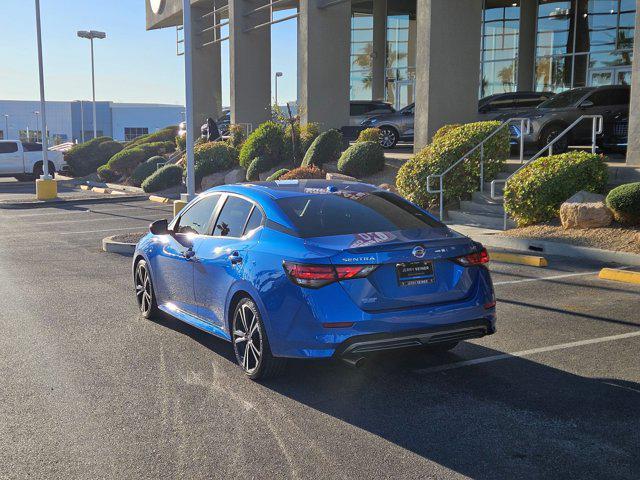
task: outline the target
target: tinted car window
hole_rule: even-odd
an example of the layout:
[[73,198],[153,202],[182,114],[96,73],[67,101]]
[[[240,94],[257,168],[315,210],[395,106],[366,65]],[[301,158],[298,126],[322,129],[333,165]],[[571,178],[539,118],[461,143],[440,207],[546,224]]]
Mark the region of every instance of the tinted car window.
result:
[[548,98],[547,96],[543,96],[538,94],[526,94],[528,95],[523,95],[519,97],[515,98],[515,106],[519,108],[533,107],[537,106]]
[[347,191],[328,194],[305,195],[280,199],[277,203],[292,222],[302,237],[311,237],[354,234],[381,231],[391,231],[411,229],[423,229],[431,227],[443,227],[443,225],[409,203],[391,194],[384,192],[365,193]]
[[372,110],[372,106],[368,104],[351,104],[350,107],[350,115],[353,116],[363,115]]
[[251,213],[244,230],[243,235],[248,233],[257,228],[262,224],[263,216],[259,208],[255,207]]
[[593,102],[594,106],[625,105],[630,103],[630,89],[603,89],[596,91],[585,100]]
[[241,237],[243,233],[246,222],[253,205],[249,202],[241,198],[229,195],[216,222],[213,234],[218,236]]
[[538,108],[564,108],[568,107],[575,106],[577,102],[591,90],[593,90],[589,88],[579,88],[570,90],[560,93],[556,95],[550,99],[540,104]]
[[217,193],[203,198],[193,205],[180,217],[177,227],[177,233],[193,233],[203,235],[209,234],[208,227],[213,213],[221,196]]
[[0,142],[0,153],[13,153],[18,151],[17,143],[13,142]]
[[42,144],[40,143],[36,143],[31,142],[27,143],[23,143],[23,147],[24,151],[42,151]]

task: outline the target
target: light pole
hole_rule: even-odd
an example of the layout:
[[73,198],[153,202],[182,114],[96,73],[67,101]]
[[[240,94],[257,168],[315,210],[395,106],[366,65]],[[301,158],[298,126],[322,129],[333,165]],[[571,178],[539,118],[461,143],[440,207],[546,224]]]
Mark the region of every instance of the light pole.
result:
[[[35,0],[36,14],[37,40],[39,74],[40,104],[40,110],[42,114],[42,124],[46,126],[46,109],[43,65],[42,42],[41,30],[40,9],[40,0]],[[47,156],[48,148],[46,136],[43,135],[42,142],[43,174],[40,180],[50,180],[53,178],[49,175],[48,154]]]
[[[185,75],[186,125],[186,172],[187,200],[192,200],[195,196],[195,182],[194,153],[193,149],[194,139],[193,109],[192,70],[192,36],[191,13],[191,4],[190,0],[183,0],[183,18],[184,40]],[[176,210],[182,206],[180,204],[174,205],[174,214]]]
[[39,129],[39,119],[38,117],[40,113],[39,111],[34,111],[35,119],[36,122],[35,127],[35,141],[36,143],[38,139],[37,137]]
[[78,31],[76,35],[80,38],[85,38],[90,40],[91,48],[91,61],[92,83],[93,109],[93,121],[94,139],[97,138],[96,108],[95,91],[95,80],[94,57],[94,52],[93,39],[102,39],[106,38],[106,34],[107,33],[93,30],[88,31]]
[[283,76],[283,73],[281,72],[276,72],[275,75],[275,105],[278,106],[278,78]]
[[4,135],[6,138],[4,139],[9,139],[9,122],[8,124],[9,119],[9,115],[7,114],[4,115],[5,119],[5,131]]

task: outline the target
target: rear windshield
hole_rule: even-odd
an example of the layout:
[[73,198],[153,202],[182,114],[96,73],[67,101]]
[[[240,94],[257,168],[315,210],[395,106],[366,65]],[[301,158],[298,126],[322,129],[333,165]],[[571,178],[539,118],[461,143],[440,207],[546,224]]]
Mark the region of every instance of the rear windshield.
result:
[[573,106],[589,92],[592,88],[576,88],[576,89],[565,91],[541,103],[537,108],[564,108]]
[[385,192],[366,193],[362,192],[343,191],[339,192],[291,197],[278,200],[278,204],[291,221],[302,237],[315,237],[413,229],[442,228],[444,225],[404,200],[392,194]]

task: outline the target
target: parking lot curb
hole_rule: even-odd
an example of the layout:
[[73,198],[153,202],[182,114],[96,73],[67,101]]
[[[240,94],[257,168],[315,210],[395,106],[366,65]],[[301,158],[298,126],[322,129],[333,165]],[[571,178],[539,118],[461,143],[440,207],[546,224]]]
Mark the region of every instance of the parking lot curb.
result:
[[103,197],[81,198],[68,199],[60,198],[44,201],[30,201],[4,202],[0,202],[0,209],[29,209],[40,208],[49,206],[64,205],[77,205],[93,203],[106,203],[128,201],[145,201],[149,199],[146,195],[106,195]]
[[601,279],[634,284],[640,284],[640,272],[627,271],[623,270],[608,268],[603,268],[599,274],[599,278]]
[[537,267],[547,267],[548,263],[546,257],[527,255],[497,252],[489,251],[490,259],[493,261]]
[[133,255],[135,248],[136,244],[123,242],[114,241],[112,236],[102,239],[102,247],[103,251],[110,253],[114,253],[124,255]]
[[111,190],[107,188],[99,187],[92,187],[91,189],[93,192],[105,194],[110,194],[111,192]]
[[150,195],[149,198],[149,200],[154,202],[161,203],[168,203],[172,200],[166,197],[163,197],[155,195]]

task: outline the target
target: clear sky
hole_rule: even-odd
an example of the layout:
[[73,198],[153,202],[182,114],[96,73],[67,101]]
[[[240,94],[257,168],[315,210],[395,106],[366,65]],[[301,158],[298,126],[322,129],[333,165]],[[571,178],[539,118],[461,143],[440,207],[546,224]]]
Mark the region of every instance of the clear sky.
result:
[[[78,30],[101,30],[107,33],[106,40],[95,40],[96,84],[96,99],[120,102],[143,102],[184,104],[184,57],[176,55],[176,34],[174,28],[145,31],[145,0],[41,0],[46,94],[48,100],[91,99],[90,54],[89,41],[75,36]],[[34,0],[0,0],[0,30],[2,37],[0,44],[0,100],[35,100],[39,99]],[[272,71],[283,71],[284,77],[279,79],[279,103],[296,100],[296,21],[292,20],[272,26]],[[223,105],[229,105],[229,75],[228,42],[222,42]]]

